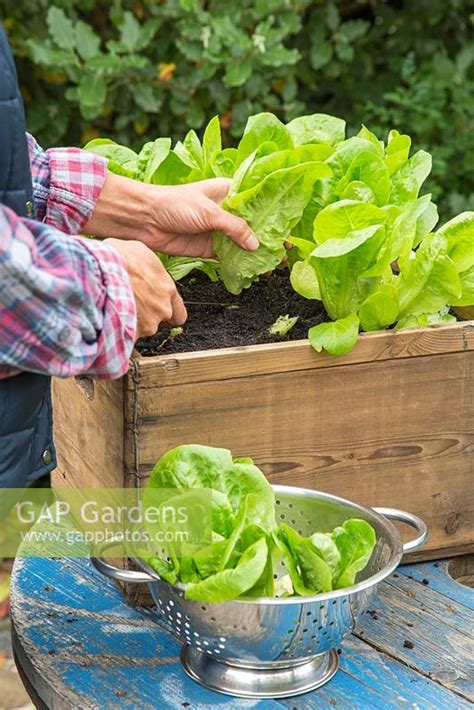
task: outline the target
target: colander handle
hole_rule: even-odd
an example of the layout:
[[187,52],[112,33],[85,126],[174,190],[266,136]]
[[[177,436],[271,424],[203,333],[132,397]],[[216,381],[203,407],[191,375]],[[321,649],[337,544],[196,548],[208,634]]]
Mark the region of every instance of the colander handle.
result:
[[428,529],[424,521],[414,514],[394,508],[376,507],[372,509],[390,520],[396,520],[405,523],[414,528],[419,532],[418,536],[403,545],[403,554],[414,551],[422,547],[426,542],[428,538]]
[[[149,574],[143,571],[126,570],[116,567],[108,562],[106,562],[104,558],[99,556],[90,557],[92,565],[100,572],[110,578],[123,582],[144,583],[156,581],[156,579]],[[117,544],[117,541],[112,540],[97,546],[100,553]]]

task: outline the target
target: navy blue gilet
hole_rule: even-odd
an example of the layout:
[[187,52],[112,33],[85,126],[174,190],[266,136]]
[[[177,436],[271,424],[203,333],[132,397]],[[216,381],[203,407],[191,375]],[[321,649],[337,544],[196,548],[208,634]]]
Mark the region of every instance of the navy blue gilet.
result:
[[[55,453],[52,441],[51,378],[44,375],[26,372],[0,381],[0,488],[21,488],[55,468]],[[21,216],[30,215],[33,205],[32,184],[25,131],[24,111],[12,54],[3,28],[0,23],[0,204],[8,206]],[[0,303],[2,286],[0,282]],[[0,363],[3,356],[0,349]]]

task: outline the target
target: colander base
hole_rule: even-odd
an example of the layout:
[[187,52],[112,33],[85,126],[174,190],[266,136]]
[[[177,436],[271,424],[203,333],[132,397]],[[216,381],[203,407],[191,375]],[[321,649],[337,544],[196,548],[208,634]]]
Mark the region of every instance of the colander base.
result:
[[186,673],[194,680],[204,687],[221,693],[244,698],[279,698],[296,696],[313,690],[327,683],[337,671],[339,664],[339,657],[334,649],[326,653],[314,657],[308,661],[283,668],[267,669],[244,668],[223,660],[217,660],[189,645],[184,645],[181,654],[181,663]]

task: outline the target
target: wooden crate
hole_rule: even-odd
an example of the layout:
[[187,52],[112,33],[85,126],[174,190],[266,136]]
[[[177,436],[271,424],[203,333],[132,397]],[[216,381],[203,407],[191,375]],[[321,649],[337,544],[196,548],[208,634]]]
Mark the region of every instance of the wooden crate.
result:
[[128,375],[121,381],[95,383],[85,380],[54,381],[55,429],[58,463],[54,485],[80,486],[143,486],[155,462],[168,449],[182,443],[197,443],[230,448],[235,456],[250,455],[273,483],[291,484],[334,493],[368,506],[380,505],[403,508],[424,517],[430,529],[430,539],[425,549],[414,556],[420,560],[464,553],[474,549],[473,433],[474,429],[474,320],[438,328],[364,334],[352,353],[340,358],[315,353],[306,341],[244,347],[144,358],[135,353]]

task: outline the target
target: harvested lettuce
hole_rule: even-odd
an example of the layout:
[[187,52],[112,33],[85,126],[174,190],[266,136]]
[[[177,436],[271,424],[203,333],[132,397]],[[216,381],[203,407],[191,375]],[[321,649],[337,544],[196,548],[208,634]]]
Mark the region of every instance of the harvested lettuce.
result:
[[[145,508],[154,501],[157,490],[161,503],[178,511],[185,504],[210,504],[209,522],[212,528],[210,540],[189,554],[179,554],[179,549],[170,542],[158,555],[155,549],[140,549],[139,554],[162,578],[172,584],[179,582],[186,584],[185,598],[200,601],[215,602],[244,597],[251,598],[296,595],[305,596],[318,594],[354,584],[358,573],[366,566],[376,543],[375,533],[367,521],[356,519],[348,520],[331,532],[316,532],[305,538],[285,523],[277,524],[275,516],[275,498],[273,489],[263,474],[250,459],[233,459],[229,450],[196,445],[185,445],[168,451],[155,465],[144,496]],[[161,516],[160,523],[146,523],[152,540],[157,531],[176,532],[175,523],[165,525]],[[196,535],[196,525],[202,528],[204,517],[189,522],[190,533]],[[287,570],[275,581],[275,571],[282,563]]]

